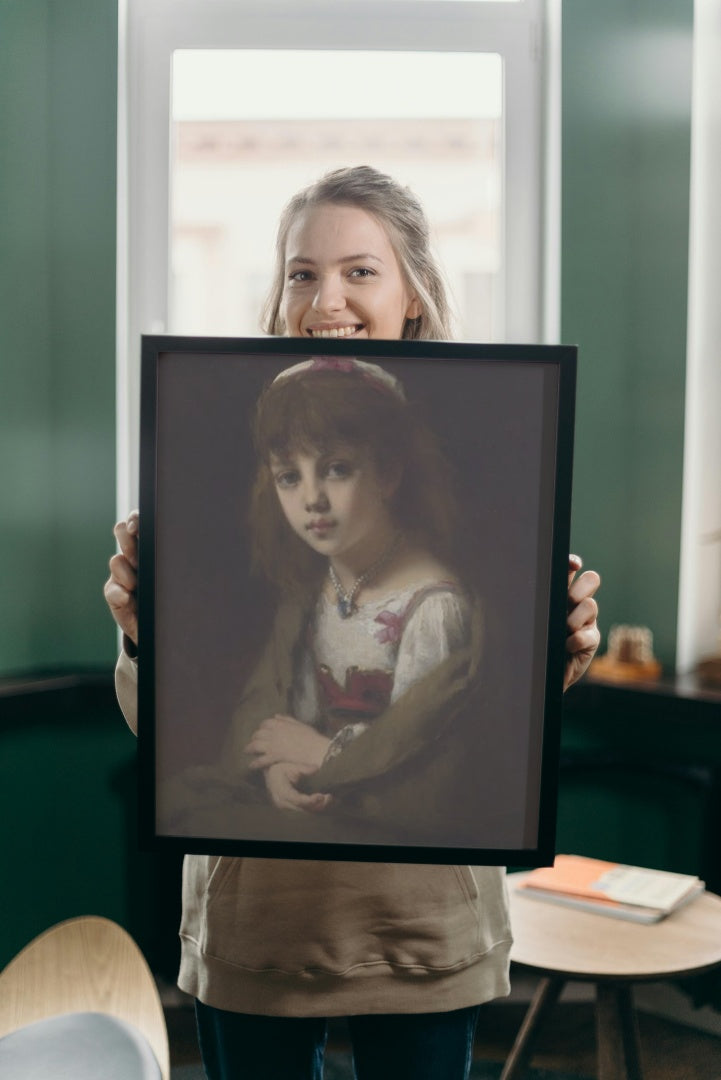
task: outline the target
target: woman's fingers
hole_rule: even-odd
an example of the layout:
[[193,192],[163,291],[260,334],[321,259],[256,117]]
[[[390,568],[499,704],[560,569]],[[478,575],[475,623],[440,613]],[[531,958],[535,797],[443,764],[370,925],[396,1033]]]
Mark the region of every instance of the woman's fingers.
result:
[[576,577],[583,564],[579,556],[569,555],[567,630],[566,644],[567,658],[564,677],[564,690],[573,684],[584,674],[591,662],[600,642],[600,633],[597,626],[598,606],[594,596],[601,583],[600,576],[594,571],[586,571]]
[[116,522],[113,531],[122,554],[135,569],[138,564],[138,550],[139,516],[137,511],[133,511],[125,521]]
[[568,577],[568,584],[569,590],[577,572],[582,568],[583,564],[582,558],[580,556],[573,554],[569,554]]
[[131,563],[125,555],[116,554],[109,559],[110,579],[129,591],[134,592],[137,590],[137,574],[136,569]]
[[570,635],[583,627],[595,624],[598,614],[598,604],[591,594],[577,602],[569,611],[567,617],[567,630]]
[[104,596],[114,619],[122,631],[137,645],[138,639],[137,600],[137,580],[139,516],[137,511],[133,511],[125,521],[118,522],[113,529],[120,551],[112,556],[109,561],[110,575],[104,586]]
[[569,588],[568,592],[569,602],[569,609],[586,598],[594,595],[600,586],[601,582],[600,576],[596,571],[588,570],[583,573],[573,581],[569,571]]
[[138,631],[137,608],[135,593],[130,591],[111,577],[104,585],[104,596],[115,621],[124,634],[128,636],[136,646],[138,642]]

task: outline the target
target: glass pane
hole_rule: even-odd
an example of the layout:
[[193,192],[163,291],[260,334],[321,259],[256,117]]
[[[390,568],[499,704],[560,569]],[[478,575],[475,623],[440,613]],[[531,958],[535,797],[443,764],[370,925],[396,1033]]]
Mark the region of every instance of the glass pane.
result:
[[411,187],[421,199],[430,217],[436,252],[445,270],[458,318],[458,338],[493,341],[499,337],[502,257],[502,60],[496,54],[308,51],[192,51],[175,52],[173,67],[173,137],[172,142],[170,332],[251,335],[259,333],[259,315],[271,278],[275,230],[282,207],[296,191],[329,170],[347,165],[371,164]]

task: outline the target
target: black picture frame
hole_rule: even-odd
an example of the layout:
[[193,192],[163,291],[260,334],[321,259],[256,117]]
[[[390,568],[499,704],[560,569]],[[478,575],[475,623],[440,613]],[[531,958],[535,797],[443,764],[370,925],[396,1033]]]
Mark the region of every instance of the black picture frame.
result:
[[[576,367],[576,347],[329,339],[144,336],[142,340],[139,579],[139,696],[140,840],[142,848],[206,854],[314,859],[531,866],[553,862],[565,647]],[[462,544],[472,570],[483,622],[480,674],[458,716],[414,762],[426,762],[416,775],[388,770],[374,788],[355,788],[357,806],[376,808],[352,813],[353,800],[337,799],[323,814],[250,807],[228,778],[227,739],[235,709],[274,630],[273,618],[281,599],[251,567],[248,506],[256,465],[251,430],[254,407],[262,388],[284,369],[316,357],[323,364],[356,360],[377,364],[402,382],[408,402],[434,432],[458,482]],[[225,788],[216,786],[217,769],[223,770]]]

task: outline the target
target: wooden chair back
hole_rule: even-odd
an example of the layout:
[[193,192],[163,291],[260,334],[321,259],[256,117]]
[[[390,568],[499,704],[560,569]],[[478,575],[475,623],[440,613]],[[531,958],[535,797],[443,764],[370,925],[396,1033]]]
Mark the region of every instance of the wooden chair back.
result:
[[142,953],[128,933],[113,921],[98,916],[82,916],[55,925],[30,942],[0,973],[0,1037],[36,1021],[75,1012],[96,1012],[112,1016],[131,1024],[145,1036],[157,1059],[164,1080],[169,1080],[170,1071],[167,1029],[162,1006],[154,979]]

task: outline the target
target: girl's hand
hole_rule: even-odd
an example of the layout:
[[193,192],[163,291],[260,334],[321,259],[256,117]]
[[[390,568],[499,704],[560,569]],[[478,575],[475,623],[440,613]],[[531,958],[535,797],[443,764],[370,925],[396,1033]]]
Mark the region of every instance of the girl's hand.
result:
[[332,799],[331,795],[321,793],[311,794],[305,794],[299,791],[295,785],[301,777],[315,771],[315,768],[300,765],[287,762],[281,762],[270,766],[265,773],[265,779],[266,787],[273,803],[277,808],[308,812],[320,812],[326,809]]
[[104,595],[114,619],[122,631],[136,646],[138,642],[137,594],[139,515],[137,510],[130,513],[127,519],[116,524],[113,531],[121,551],[109,560],[110,576],[104,587]]
[[594,571],[586,571],[576,579],[575,575],[582,567],[582,559],[572,554],[569,558],[567,635],[566,644],[567,657],[563,687],[564,691],[576,682],[586,671],[600,643],[600,634],[597,625],[598,606],[593,596],[601,584],[599,575]]
[[254,756],[250,764],[250,769],[265,769],[279,762],[290,763],[304,766],[313,771],[321,766],[331,740],[322,735],[309,725],[301,722],[290,716],[278,714],[263,721],[245,748],[245,752]]

